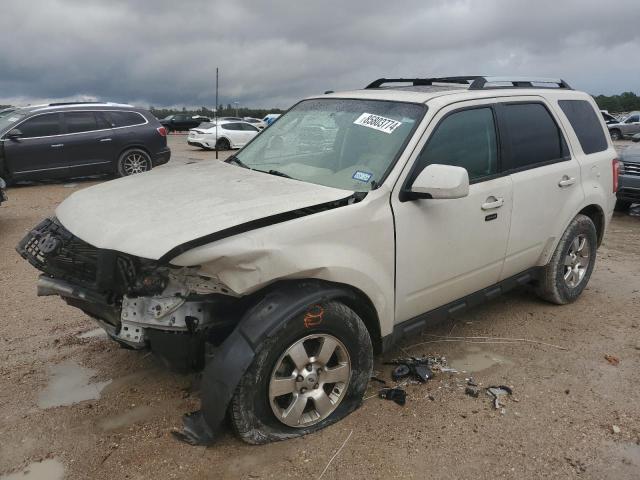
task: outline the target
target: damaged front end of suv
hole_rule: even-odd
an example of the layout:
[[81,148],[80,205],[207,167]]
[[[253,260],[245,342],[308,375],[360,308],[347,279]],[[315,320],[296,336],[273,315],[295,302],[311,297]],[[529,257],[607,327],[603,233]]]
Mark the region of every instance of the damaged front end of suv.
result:
[[70,305],[78,308],[96,320],[111,338],[127,348],[136,349],[149,348],[177,372],[202,369],[204,360],[204,345],[214,345],[227,336],[233,327],[238,300],[236,295],[214,278],[200,275],[196,268],[177,267],[107,249],[99,249],[74,236],[55,218],[42,220],[17,246],[18,253],[42,272],[37,283],[37,296],[59,295]]

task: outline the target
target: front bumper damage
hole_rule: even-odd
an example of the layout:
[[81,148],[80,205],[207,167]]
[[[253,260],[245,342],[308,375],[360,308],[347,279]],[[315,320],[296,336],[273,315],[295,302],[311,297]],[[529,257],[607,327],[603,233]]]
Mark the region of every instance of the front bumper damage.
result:
[[216,345],[229,334],[235,322],[234,305],[239,302],[233,293],[215,279],[199,275],[195,269],[173,267],[109,250],[97,249],[69,233],[56,219],[47,219],[34,228],[18,245],[17,252],[43,273],[38,280],[37,291],[39,296],[57,295],[94,318],[113,340],[130,349],[150,349],[172,369],[178,371],[198,370],[204,367],[205,344]]

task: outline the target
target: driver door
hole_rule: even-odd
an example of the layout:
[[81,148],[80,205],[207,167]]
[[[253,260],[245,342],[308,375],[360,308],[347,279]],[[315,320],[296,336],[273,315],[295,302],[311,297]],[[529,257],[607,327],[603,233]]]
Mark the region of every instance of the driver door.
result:
[[[507,247],[512,205],[512,183],[510,177],[500,175],[500,151],[493,105],[486,101],[462,103],[442,110],[436,114],[419,146],[412,165],[410,161],[392,196],[396,233],[396,324],[409,319],[499,282]],[[402,185],[408,186],[428,164],[443,164],[463,167],[468,171],[470,183],[469,196],[457,199],[427,199],[402,201],[399,190]]]

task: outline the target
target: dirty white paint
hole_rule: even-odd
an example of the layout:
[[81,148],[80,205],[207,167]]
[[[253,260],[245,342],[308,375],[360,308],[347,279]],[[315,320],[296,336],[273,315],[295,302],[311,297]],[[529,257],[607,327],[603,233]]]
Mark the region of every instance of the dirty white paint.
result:
[[52,459],[47,459],[40,462],[36,462],[32,463],[22,470],[11,474],[0,476],[0,480],[62,480],[64,477],[65,469],[60,460],[54,458]]
[[50,372],[51,376],[50,381],[46,388],[40,392],[38,399],[38,406],[43,409],[55,407],[72,405],[82,401],[94,399],[99,399],[102,390],[111,383],[111,379],[103,382],[90,383],[91,378],[97,373],[94,370],[83,367],[72,361],[67,361],[50,367]]

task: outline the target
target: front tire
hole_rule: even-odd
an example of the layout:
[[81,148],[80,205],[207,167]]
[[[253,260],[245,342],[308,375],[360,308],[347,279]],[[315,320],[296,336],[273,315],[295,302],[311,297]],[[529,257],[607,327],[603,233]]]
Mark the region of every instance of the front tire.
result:
[[231,145],[229,141],[225,138],[219,138],[216,144],[216,150],[221,151],[225,150],[229,150],[231,149]]
[[611,139],[615,141],[620,140],[623,138],[621,131],[617,129],[614,129],[610,131],[610,133]]
[[229,411],[233,427],[242,440],[251,444],[261,444],[300,436],[317,431],[345,417],[360,405],[372,372],[373,360],[373,349],[367,329],[358,314],[343,304],[334,301],[310,306],[307,310],[285,322],[276,334],[264,341],[253,362],[242,378],[234,394]]
[[597,244],[597,233],[593,221],[587,216],[579,214],[571,222],[562,236],[550,261],[544,268],[537,289],[537,294],[544,300],[557,304],[567,304],[575,301],[585,288],[589,280],[595,264]]
[[142,173],[151,170],[153,166],[151,159],[147,152],[141,149],[129,149],[122,153],[117,164],[117,174],[121,177],[132,175],[138,173]]

